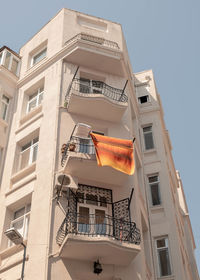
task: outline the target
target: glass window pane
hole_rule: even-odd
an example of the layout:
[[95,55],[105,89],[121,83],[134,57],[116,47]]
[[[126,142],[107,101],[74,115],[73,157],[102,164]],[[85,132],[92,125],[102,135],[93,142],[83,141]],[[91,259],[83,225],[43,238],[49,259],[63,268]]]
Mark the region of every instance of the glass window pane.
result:
[[40,105],[43,99],[43,91],[40,95],[39,93],[38,101],[38,105]]
[[103,83],[104,82],[98,81],[92,81],[92,92],[95,93],[102,93]]
[[35,162],[37,158],[38,147],[37,143],[33,148],[32,162]]
[[165,239],[160,239],[158,240],[157,241],[157,248],[161,248],[166,247],[165,243]]
[[14,212],[14,220],[24,215],[25,211],[25,207],[22,208]]
[[80,232],[89,232],[89,208],[83,207],[79,207],[79,215],[78,230]]
[[143,132],[148,132],[152,131],[152,126],[147,126],[149,127],[144,127],[143,130]]
[[94,205],[98,205],[98,199],[97,195],[87,194],[86,195],[86,203],[89,204]]
[[20,169],[22,169],[29,165],[30,150],[30,148],[26,150],[21,153],[21,160]]
[[37,143],[39,141],[39,137],[37,137],[33,139],[33,144]]
[[37,99],[36,98],[32,100],[33,101],[28,102],[28,107],[27,111],[30,112],[31,111],[36,107]]
[[28,204],[26,208],[26,213],[30,212],[31,208],[31,204]]
[[11,68],[11,72],[15,74],[17,74],[18,62],[15,58],[13,58]]
[[149,183],[158,182],[158,176],[152,176],[150,177],[149,178]]
[[30,220],[30,215],[27,215],[25,218],[24,233],[23,237],[25,238],[23,239],[27,239],[28,235],[29,224]]
[[11,53],[7,51],[6,54],[5,63],[4,65],[8,70],[9,66],[11,57]]
[[105,211],[101,210],[95,209],[95,233],[101,235],[105,235],[106,233],[106,224],[105,215]]
[[17,229],[19,233],[23,236],[23,227],[24,217],[21,218],[21,219],[17,221],[12,223],[12,226],[16,229]]
[[5,102],[3,103],[9,104],[9,98],[7,96],[3,95],[2,98],[2,100]]
[[43,99],[43,92],[39,95],[38,100],[38,105],[40,105]]
[[7,113],[8,105],[2,102],[1,107],[1,118],[4,120],[6,120]]
[[159,185],[157,184],[152,184],[151,187],[152,205],[156,206],[154,205],[159,205],[161,204],[160,201],[159,189]]
[[23,146],[22,147],[22,151],[26,150],[27,149],[31,146],[31,142],[28,143]]
[[159,258],[160,268],[160,272],[161,276],[166,276],[171,274],[171,270],[169,258],[168,250],[167,248],[165,249],[159,250]]
[[107,201],[106,197],[101,197],[100,195],[100,206],[105,207],[107,207]]
[[146,133],[144,134],[145,144],[145,148],[146,150],[151,149],[155,148],[154,147],[153,138],[152,132],[148,132],[150,133]]
[[33,94],[29,96],[29,100],[31,100],[35,98],[36,97],[37,97],[38,92],[37,92],[33,93]]
[[33,65],[40,61],[41,60],[46,56],[46,53],[47,49],[46,48],[39,53],[33,57]]
[[81,93],[89,93],[90,91],[90,80],[88,79],[80,78],[80,89],[79,89]]

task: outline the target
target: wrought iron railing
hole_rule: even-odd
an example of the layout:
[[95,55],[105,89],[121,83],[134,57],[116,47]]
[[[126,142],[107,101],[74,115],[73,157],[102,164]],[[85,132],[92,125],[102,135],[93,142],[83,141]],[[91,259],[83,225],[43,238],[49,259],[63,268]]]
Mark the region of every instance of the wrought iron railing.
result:
[[135,222],[130,222],[123,219],[117,219],[113,217],[108,215],[100,216],[94,214],[86,215],[82,215],[76,212],[69,212],[66,216],[61,225],[57,233],[56,240],[57,244],[61,245],[65,237],[69,234],[79,235],[94,236],[92,237],[99,236],[104,236],[111,237],[117,240],[130,243],[139,245],[141,240],[140,231],[136,226]]
[[[122,89],[115,88],[108,85],[103,82],[99,81],[95,81],[93,80],[88,83],[86,82],[82,79],[75,78],[72,82],[71,86],[70,87],[70,91],[73,89],[73,90],[77,91],[81,94],[87,96],[85,95],[94,94],[92,95],[99,94],[97,95],[101,94],[110,99],[115,101],[124,103],[128,102],[128,98],[127,96]],[[70,92],[69,91],[68,90],[66,97],[68,96]]]
[[117,50],[119,50],[119,47],[117,43],[113,41],[107,40],[101,37],[94,36],[86,33],[80,33],[71,38],[67,41],[66,40],[65,45],[67,45],[80,40],[84,40],[90,42],[107,47]]
[[70,141],[66,144],[65,143],[62,147],[61,154],[62,152],[61,165],[63,166],[68,154],[68,152],[83,153],[83,154],[94,155],[95,153],[95,148],[94,146],[91,138],[82,138],[74,136],[72,136]]

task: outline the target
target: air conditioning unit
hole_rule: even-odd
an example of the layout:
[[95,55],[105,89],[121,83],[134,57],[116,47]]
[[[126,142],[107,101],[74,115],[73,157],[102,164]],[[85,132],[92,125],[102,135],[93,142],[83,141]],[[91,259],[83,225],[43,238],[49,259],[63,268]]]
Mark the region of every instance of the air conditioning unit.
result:
[[62,174],[57,174],[56,178],[56,182],[55,187],[59,192],[62,188],[62,191],[66,191],[68,187],[69,188],[72,188],[77,189],[78,187],[78,179],[76,177],[68,175]]

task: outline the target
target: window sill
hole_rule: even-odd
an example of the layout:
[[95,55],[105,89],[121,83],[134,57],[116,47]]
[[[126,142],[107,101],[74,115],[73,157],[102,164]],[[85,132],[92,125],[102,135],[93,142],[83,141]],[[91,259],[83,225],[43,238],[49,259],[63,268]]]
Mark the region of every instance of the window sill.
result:
[[14,192],[21,188],[25,185],[29,183],[34,180],[36,180],[37,177],[35,173],[32,173],[32,175],[31,173],[29,177],[28,175],[23,179],[25,180],[20,180],[20,181],[18,184],[16,180],[16,184],[12,186],[13,187],[9,189],[5,194],[6,197],[10,195]]
[[[18,253],[23,250],[23,246],[18,245],[14,245],[14,246],[8,248],[1,252],[0,253],[0,257],[2,260],[11,257],[13,255]],[[12,261],[7,264],[7,263],[1,267],[0,268],[0,273],[1,273],[12,268],[13,267],[22,263],[23,261],[23,257],[20,255],[18,258],[13,261]],[[25,259],[27,262],[29,259],[29,255],[27,255]],[[27,240],[26,240],[22,242],[25,244],[23,245],[27,245]]]
[[152,213],[156,213],[163,212],[164,211],[164,207],[162,206],[151,206],[150,209]]
[[25,116],[20,119],[20,123],[21,125],[28,121],[36,115],[42,111],[42,104],[40,105],[39,106],[35,108],[31,111],[25,115]]
[[36,167],[36,162],[35,162],[30,165],[19,171],[12,176],[11,180],[12,184],[15,183],[28,175],[35,171]]
[[[0,252],[0,258],[3,259],[7,258],[14,254],[18,253],[19,251],[23,250],[23,246],[18,245],[14,245],[5,249]],[[27,240],[25,240],[23,241],[24,245],[27,245]]]
[[169,280],[174,280],[175,275],[174,277],[174,275],[171,275],[167,276],[157,277],[157,280],[166,280],[164,279]]
[[147,154],[156,153],[156,149],[154,148],[152,149],[142,151],[145,153],[143,154]]
[[141,108],[151,106],[152,104],[152,102],[148,101],[150,102],[140,103],[138,101],[138,103]]
[[0,118],[0,125],[5,128],[8,127],[8,123],[4,120]]
[[39,61],[33,65],[30,66],[30,68],[28,68],[26,72],[28,73],[29,72],[36,68],[36,67],[41,65],[46,59],[47,61],[47,57],[46,56]]

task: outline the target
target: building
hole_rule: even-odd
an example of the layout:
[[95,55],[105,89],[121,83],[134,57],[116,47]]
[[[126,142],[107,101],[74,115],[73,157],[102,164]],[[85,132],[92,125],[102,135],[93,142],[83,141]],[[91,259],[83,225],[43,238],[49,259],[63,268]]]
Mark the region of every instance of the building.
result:
[[[195,244],[180,176],[175,169],[171,152],[172,148],[168,132],[165,126],[161,102],[151,70],[133,74],[123,33],[120,24],[66,9],[63,9],[52,19],[20,49],[19,55],[4,46],[0,51],[0,81],[1,115],[0,123],[1,170],[2,175],[0,195],[0,237],[1,241],[0,254],[0,280],[29,279],[90,280],[96,279],[111,280],[127,280],[131,279],[146,280],[154,279],[183,280],[199,280],[194,254]],[[134,139],[135,173],[130,176],[106,166],[102,167],[97,166],[93,144],[87,133],[91,130],[99,134],[124,139]],[[14,227],[23,237],[23,246],[13,244],[4,233],[8,229]],[[22,271],[22,266],[25,262],[24,277]],[[26,246],[26,256],[22,256]]]

